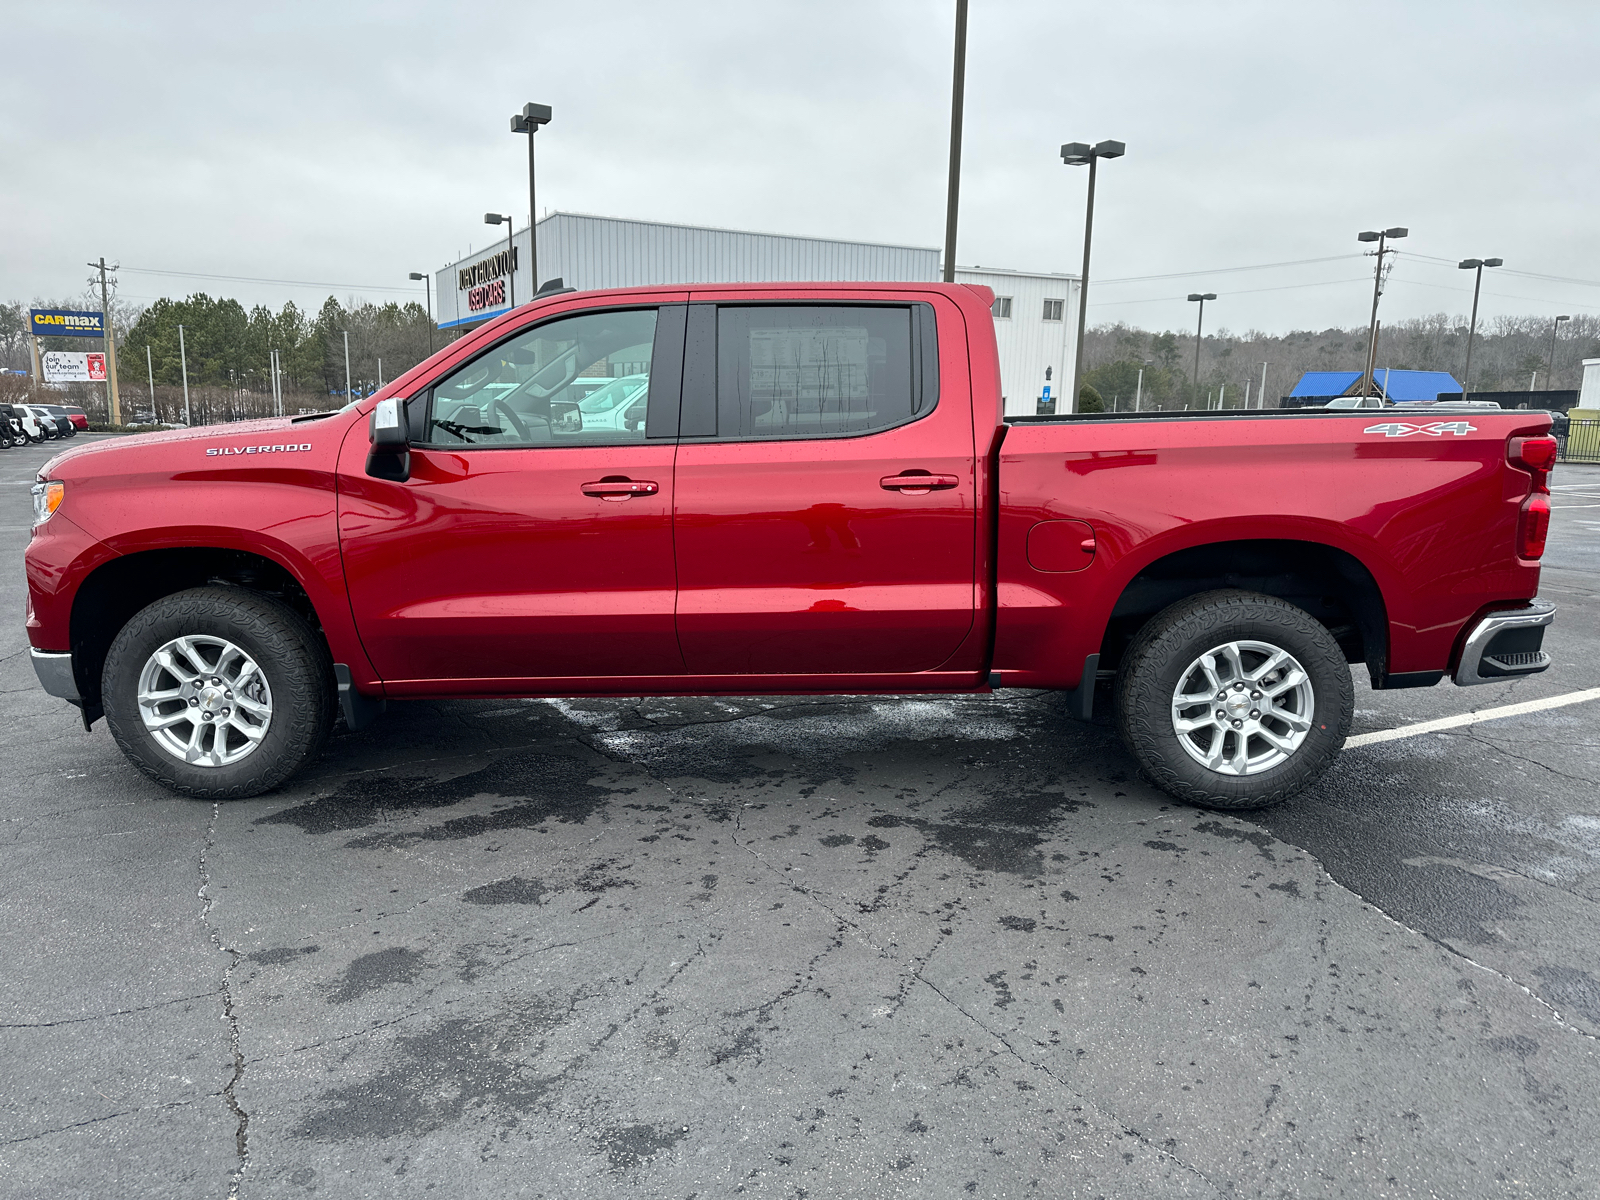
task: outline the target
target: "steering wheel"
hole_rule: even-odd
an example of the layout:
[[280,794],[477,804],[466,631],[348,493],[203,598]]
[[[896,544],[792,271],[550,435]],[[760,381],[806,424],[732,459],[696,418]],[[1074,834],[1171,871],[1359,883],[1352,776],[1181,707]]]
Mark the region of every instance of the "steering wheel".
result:
[[488,412],[493,417],[502,417],[515,431],[520,441],[526,444],[532,442],[531,434],[526,424],[502,398],[497,397],[488,404]]

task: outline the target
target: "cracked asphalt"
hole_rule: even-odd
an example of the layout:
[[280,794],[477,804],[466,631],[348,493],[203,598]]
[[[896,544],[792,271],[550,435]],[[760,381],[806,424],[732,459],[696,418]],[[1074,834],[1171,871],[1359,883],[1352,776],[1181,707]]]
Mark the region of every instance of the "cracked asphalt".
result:
[[[323,759],[279,794],[216,806],[160,791],[34,684],[21,618],[28,479],[47,450],[0,453],[0,535],[11,564],[0,585],[13,620],[0,629],[0,710],[8,737],[1,780],[0,1194],[7,1197],[594,1196],[1566,1197],[1600,1193],[1600,977],[1595,931],[1600,904],[1600,704],[1590,703],[1347,751],[1323,784],[1282,809],[1241,817],[1178,805],[1139,779],[1105,720],[1075,725],[1057,696],[410,703],[356,736],[339,729]],[[1600,469],[1562,468],[1543,595],[1560,604],[1548,674],[1510,686],[1374,694],[1359,679],[1357,732],[1600,685],[1600,506]]]

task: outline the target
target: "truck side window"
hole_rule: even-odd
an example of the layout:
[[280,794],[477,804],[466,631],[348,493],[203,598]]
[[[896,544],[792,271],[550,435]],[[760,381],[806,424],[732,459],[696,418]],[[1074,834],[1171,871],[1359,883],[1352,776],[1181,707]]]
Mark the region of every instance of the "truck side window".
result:
[[584,313],[555,319],[524,331],[484,352],[434,385],[420,443],[444,447],[480,446],[485,448],[598,445],[643,442],[657,312],[656,308]]
[[906,423],[929,411],[936,396],[931,307],[817,305],[813,306],[722,306],[717,314],[717,432],[721,439],[812,438],[870,433]]

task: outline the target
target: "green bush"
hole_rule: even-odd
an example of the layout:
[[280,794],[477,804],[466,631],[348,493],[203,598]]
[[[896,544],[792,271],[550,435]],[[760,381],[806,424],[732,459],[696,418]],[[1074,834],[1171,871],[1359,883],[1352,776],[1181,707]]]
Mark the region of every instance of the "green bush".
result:
[[1098,413],[1106,411],[1106,407],[1102,396],[1093,386],[1084,382],[1079,389],[1077,411],[1081,413]]

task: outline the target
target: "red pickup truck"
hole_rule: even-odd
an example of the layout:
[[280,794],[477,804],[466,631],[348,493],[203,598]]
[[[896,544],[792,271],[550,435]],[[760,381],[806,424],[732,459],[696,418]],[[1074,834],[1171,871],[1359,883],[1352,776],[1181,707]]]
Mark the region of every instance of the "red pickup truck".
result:
[[1162,413],[1004,419],[988,289],[936,284],[769,284],[546,293],[450,345],[373,396],[328,413],[111,440],[58,456],[40,472],[27,562],[31,655],[45,690],[80,707],[86,728],[103,713],[120,748],[148,776],[189,796],[242,798],[279,785],[319,752],[339,710],[352,729],[400,698],[844,693],[981,693],[1000,686],[1065,690],[1074,716],[1089,718],[1098,679],[1113,681],[1116,718],[1129,750],[1156,784],[1193,803],[1242,809],[1285,799],[1319,776],[1342,746],[1354,708],[1351,663],[1364,663],[1374,689],[1488,682],[1546,669],[1541,640],[1555,610],[1536,600],[1555,447],[1548,414],[1473,410]]

